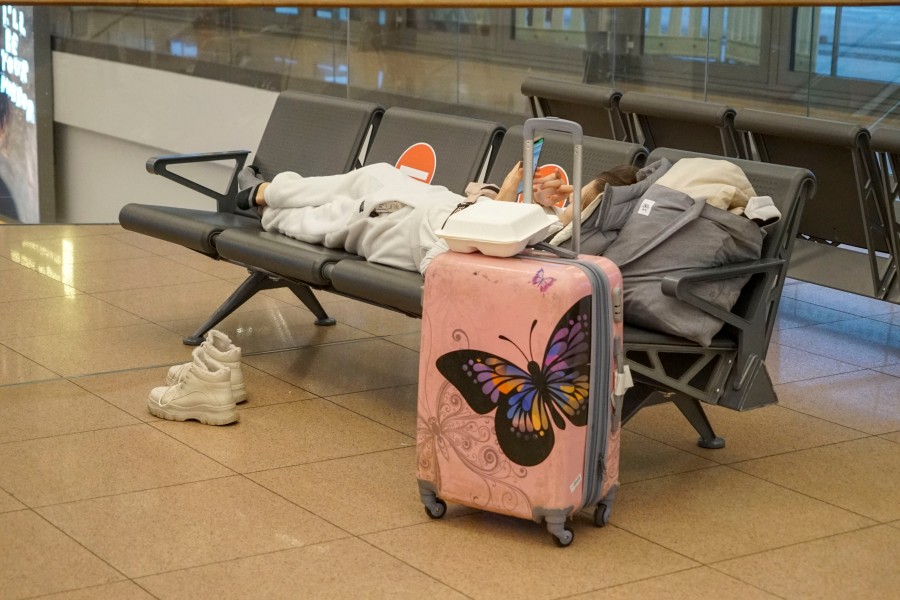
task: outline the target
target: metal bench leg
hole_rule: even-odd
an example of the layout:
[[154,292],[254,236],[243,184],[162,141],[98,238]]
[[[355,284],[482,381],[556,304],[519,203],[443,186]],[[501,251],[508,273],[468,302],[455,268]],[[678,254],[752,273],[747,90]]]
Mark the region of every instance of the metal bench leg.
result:
[[207,332],[224,319],[259,291],[268,287],[269,277],[257,271],[252,271],[250,275],[220,306],[192,335],[183,339],[184,345],[197,346],[203,342],[203,337]]
[[336,324],[336,320],[328,316],[321,304],[310,288],[307,286],[289,283],[286,284],[302,303],[315,315],[316,319],[315,324],[321,326],[332,326]]
[[700,447],[712,449],[719,449],[725,447],[725,440],[715,435],[711,425],[699,401],[695,399],[678,394],[672,400],[680,411],[687,419],[700,435],[697,443]]

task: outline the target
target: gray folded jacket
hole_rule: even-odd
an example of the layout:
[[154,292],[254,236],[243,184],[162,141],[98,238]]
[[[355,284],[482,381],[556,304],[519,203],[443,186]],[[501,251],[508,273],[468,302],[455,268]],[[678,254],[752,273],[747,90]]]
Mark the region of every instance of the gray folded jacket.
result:
[[[646,179],[627,187],[607,187],[600,207],[591,226],[586,223],[582,236],[582,252],[602,254],[618,265],[624,277],[624,314],[626,322],[640,327],[687,338],[707,347],[723,325],[722,321],[687,303],[662,293],[661,281],[668,273],[687,269],[715,267],[755,260],[761,256],[764,231],[750,219],[708,204],[704,198],[694,198],[684,193],[656,183],[672,166],[664,159],[645,169]],[[734,306],[749,276],[694,284],[692,291],[700,297],[728,311]]]

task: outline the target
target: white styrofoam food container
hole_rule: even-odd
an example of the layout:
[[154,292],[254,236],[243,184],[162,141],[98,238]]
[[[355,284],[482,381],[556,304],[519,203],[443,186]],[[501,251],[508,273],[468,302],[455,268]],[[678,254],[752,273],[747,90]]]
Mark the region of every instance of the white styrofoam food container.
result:
[[435,234],[447,241],[450,250],[465,253],[477,251],[489,256],[503,257],[513,256],[523,251],[527,245],[539,242],[546,237],[551,226],[558,221],[557,217],[545,213],[542,207],[536,204],[528,204],[481,199],[474,204],[451,216],[442,229]]

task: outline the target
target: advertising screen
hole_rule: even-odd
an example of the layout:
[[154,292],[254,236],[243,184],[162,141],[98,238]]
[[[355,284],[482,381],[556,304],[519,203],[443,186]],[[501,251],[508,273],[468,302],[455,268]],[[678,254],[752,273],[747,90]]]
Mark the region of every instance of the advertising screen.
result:
[[[46,212],[53,207],[51,186],[46,190],[40,189],[39,148],[41,141],[40,127],[42,120],[52,121],[52,117],[43,120],[38,92],[41,88],[41,79],[37,71],[44,61],[36,60],[36,54],[40,55],[39,43],[44,42],[49,57],[49,39],[39,40],[35,38],[35,14],[40,8],[2,5],[0,9],[0,26],[2,30],[2,44],[0,48],[0,218],[26,223],[38,223],[50,213]],[[43,191],[45,206],[41,207]],[[52,172],[52,154],[49,166]]]

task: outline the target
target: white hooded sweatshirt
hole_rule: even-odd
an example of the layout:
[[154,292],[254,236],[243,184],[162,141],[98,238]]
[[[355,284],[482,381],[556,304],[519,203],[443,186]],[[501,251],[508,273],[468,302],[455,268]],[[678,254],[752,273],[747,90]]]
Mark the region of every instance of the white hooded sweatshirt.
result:
[[441,228],[449,215],[465,198],[441,186],[429,185],[411,178],[389,164],[379,163],[366,166],[348,173],[330,176],[306,177],[290,172],[278,174],[264,192],[267,206],[262,215],[262,226],[267,231],[276,231],[302,241],[346,250],[370,261],[406,270],[424,272],[433,257],[447,250],[446,242],[437,238],[435,231]]

